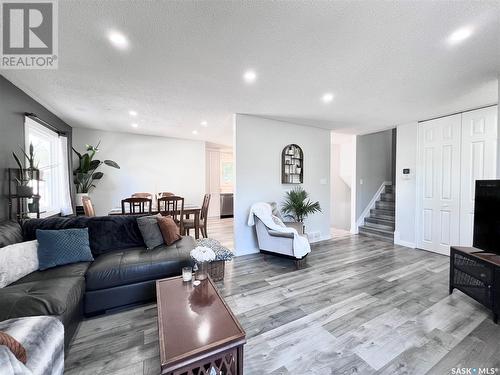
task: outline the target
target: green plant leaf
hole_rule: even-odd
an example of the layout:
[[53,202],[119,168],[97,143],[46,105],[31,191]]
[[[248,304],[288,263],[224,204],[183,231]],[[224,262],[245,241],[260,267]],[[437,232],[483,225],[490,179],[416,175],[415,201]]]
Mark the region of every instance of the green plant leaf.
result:
[[73,146],[72,148],[73,152],[77,155],[79,159],[82,159],[82,154],[77,151],[76,150]]
[[93,160],[90,162],[90,166],[89,170],[94,170],[98,168],[101,163],[101,161],[99,160]]
[[104,160],[104,164],[106,164],[108,166],[118,169],[120,169],[119,165],[115,162],[111,160]]
[[104,174],[103,172],[96,172],[92,174],[92,179],[98,180],[102,178]]
[[22,171],[23,167],[23,166],[20,160],[16,154],[14,153],[16,152],[12,152],[14,158],[19,167],[19,169],[21,169]]
[[298,187],[289,191],[285,195],[285,200],[282,205],[282,210],[284,214],[288,217],[292,218],[297,221],[301,222],[309,215],[317,212],[321,212],[321,208],[319,202],[312,202],[308,199],[309,195],[302,187]]

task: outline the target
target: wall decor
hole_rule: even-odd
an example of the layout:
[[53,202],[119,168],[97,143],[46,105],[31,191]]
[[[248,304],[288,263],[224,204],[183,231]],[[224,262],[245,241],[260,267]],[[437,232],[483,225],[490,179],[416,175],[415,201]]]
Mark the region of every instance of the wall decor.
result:
[[282,176],[281,178],[282,184],[299,184],[303,183],[303,165],[304,157],[302,149],[298,145],[294,144],[289,144],[283,149],[282,154]]

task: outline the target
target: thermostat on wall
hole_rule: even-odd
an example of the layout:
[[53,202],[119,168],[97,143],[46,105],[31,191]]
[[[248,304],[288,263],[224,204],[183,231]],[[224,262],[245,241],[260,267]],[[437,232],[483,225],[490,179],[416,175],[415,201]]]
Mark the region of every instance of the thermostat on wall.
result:
[[403,174],[406,175],[410,174],[410,169],[409,168],[405,168],[404,170],[403,168]]

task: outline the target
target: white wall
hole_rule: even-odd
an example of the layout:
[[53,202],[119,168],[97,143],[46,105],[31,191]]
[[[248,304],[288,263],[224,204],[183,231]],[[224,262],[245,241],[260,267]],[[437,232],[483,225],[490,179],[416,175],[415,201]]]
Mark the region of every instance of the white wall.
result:
[[392,130],[379,132],[365,135],[357,136],[356,141],[356,219],[357,221],[363,212],[384,182],[388,181],[392,181]]
[[319,231],[322,239],[330,238],[330,132],[323,129],[303,126],[246,115],[235,115],[235,138],[234,147],[236,172],[235,187],[235,215],[234,220],[235,242],[235,248],[238,255],[259,252],[255,236],[255,228],[247,226],[249,209],[252,204],[259,201],[275,201],[281,204],[285,192],[296,185],[281,185],[281,151],[287,144],[296,143],[301,147],[304,153],[304,182],[301,186],[310,193],[311,200],[321,202],[322,213],[315,214],[306,219],[306,232]]
[[[416,248],[416,235],[415,231],[416,227],[416,178],[417,156],[418,122],[413,122],[406,124],[397,126],[396,165],[396,203],[395,224],[394,243],[413,248]],[[403,171],[406,168],[410,169],[410,175],[403,175]]]
[[346,230],[350,230],[351,226],[351,189],[354,172],[354,151],[353,144],[355,141],[355,136],[351,135],[332,133],[331,160],[331,223],[332,227]]
[[73,128],[73,146],[79,151],[84,151],[86,143],[95,145],[101,139],[100,151],[96,156],[101,160],[108,159],[115,160],[122,168],[118,170],[103,165],[101,171],[105,173],[103,179],[97,182],[97,188],[90,193],[97,215],[106,215],[110,209],[120,206],[121,200],[135,192],[151,192],[170,191],[184,197],[186,203],[201,204],[205,189],[206,178],[205,173],[205,143],[200,141],[185,140],[155,136],[148,136],[124,133],[110,132],[79,128]]

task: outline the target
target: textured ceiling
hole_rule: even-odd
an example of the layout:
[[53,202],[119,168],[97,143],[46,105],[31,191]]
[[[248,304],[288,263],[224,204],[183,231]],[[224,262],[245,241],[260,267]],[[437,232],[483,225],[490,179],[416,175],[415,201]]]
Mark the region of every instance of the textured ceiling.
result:
[[[359,133],[383,129],[398,124],[497,102],[497,77],[500,71],[500,2],[324,2],[291,2],[251,1],[247,2],[135,1],[59,1],[59,69],[55,71],[2,71],[5,77],[36,98],[73,126],[201,139],[229,145],[232,140],[233,113],[247,113],[309,125]],[[130,40],[130,49],[124,52],[112,48],[105,37],[109,29],[121,30]],[[460,45],[450,46],[445,42],[450,33],[463,26],[473,26],[474,34]],[[241,75],[250,67],[259,75],[254,85],[246,85]],[[327,91],[334,93],[335,99],[327,106],[319,99]],[[139,111],[137,120],[128,115],[129,109]],[[200,126],[201,120],[209,121],[207,129]],[[137,122],[140,128],[132,129],[131,122]]]

